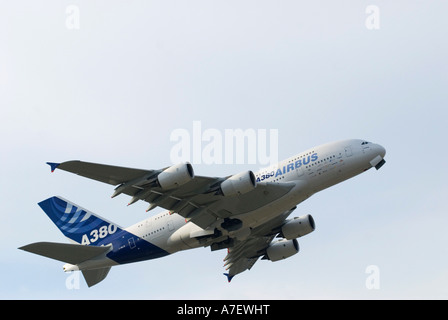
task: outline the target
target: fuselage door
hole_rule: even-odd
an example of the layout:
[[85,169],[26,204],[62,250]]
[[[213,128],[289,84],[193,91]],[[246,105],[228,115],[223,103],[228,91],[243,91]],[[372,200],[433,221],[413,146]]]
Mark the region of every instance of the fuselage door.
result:
[[298,177],[302,177],[304,173],[303,170],[302,166],[300,166],[300,167],[296,169],[296,170]]
[[352,156],[352,150],[351,146],[347,146],[346,148],[345,146],[345,151],[346,157],[348,157]]
[[172,220],[168,220],[167,224],[168,228],[169,231],[173,231],[175,228],[174,224]]
[[130,239],[129,237],[128,242],[130,249],[132,249],[136,247],[135,242],[133,237],[131,238]]

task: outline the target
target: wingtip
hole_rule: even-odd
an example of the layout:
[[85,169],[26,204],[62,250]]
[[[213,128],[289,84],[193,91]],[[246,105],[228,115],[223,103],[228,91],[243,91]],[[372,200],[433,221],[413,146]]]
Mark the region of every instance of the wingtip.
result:
[[225,275],[227,277],[228,281],[228,283],[230,283],[234,276],[235,275],[229,275],[229,273],[223,273],[223,275]]
[[46,162],[46,164],[48,164],[50,166],[51,170],[51,172],[54,172],[56,168],[61,164],[59,163]]

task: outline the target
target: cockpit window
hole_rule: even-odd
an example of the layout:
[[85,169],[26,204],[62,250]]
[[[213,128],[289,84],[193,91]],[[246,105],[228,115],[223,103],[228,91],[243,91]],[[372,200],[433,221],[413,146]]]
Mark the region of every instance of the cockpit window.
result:
[[363,141],[361,145],[365,145],[370,143],[371,142],[364,141],[364,143]]

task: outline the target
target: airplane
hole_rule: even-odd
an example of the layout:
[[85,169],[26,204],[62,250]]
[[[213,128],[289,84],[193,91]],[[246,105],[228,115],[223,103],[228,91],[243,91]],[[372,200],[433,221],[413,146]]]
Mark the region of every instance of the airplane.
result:
[[58,169],[115,186],[112,198],[122,194],[130,196],[129,205],[141,200],[149,203],[148,211],[160,206],[166,210],[126,228],[117,225],[59,196],[50,197],[38,204],[71,243],[37,242],[18,248],[26,251],[64,262],[63,270],[67,272],[81,271],[88,286],[93,286],[105,279],[112,266],[159,258],[179,251],[208,246],[213,250],[228,249],[224,259],[228,283],[236,275],[246,270],[250,270],[260,257],[274,262],[288,258],[299,252],[298,238],[315,231],[315,219],[309,214],[287,219],[299,204],[314,194],[373,168],[380,169],[385,163],[386,150],[381,145],[358,139],[349,139],[317,146],[257,172],[245,171],[228,177],[214,177],[196,176],[191,164],[187,162],[156,170],[144,170],[78,161],[69,161],[61,163],[48,162],[52,172]]

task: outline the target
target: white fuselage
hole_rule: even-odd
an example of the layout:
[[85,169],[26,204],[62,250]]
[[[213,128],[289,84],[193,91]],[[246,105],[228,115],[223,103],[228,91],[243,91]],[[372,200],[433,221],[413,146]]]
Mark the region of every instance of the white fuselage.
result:
[[[295,185],[288,193],[277,200],[255,210],[232,218],[239,218],[243,223],[243,227],[237,231],[233,232],[222,230],[222,238],[232,236],[241,239],[246,239],[258,227],[271,220],[283,215],[298,204],[317,192],[348,179],[361,173],[372,167],[372,160],[379,156],[383,158],[385,154],[385,149],[379,145],[360,140],[354,139],[330,143],[312,148],[280,162],[276,165],[263,169],[255,173],[257,183],[291,183]],[[175,213],[166,211],[148,218],[126,229],[126,231],[136,236],[135,242],[146,241],[160,248],[168,253],[210,245],[207,240],[200,241],[193,235],[204,230]],[[219,241],[216,237],[213,241]]]

